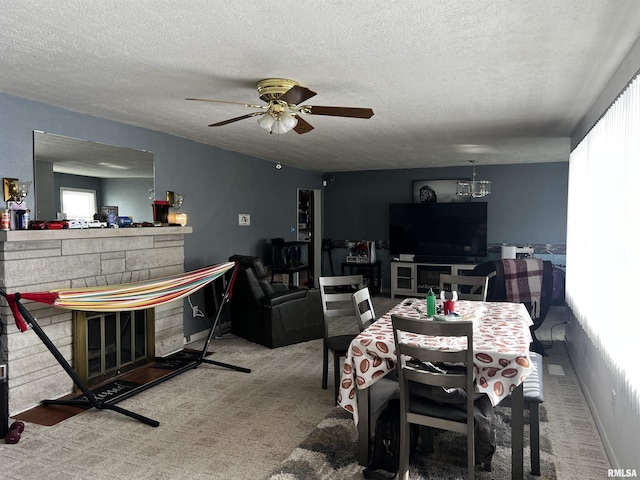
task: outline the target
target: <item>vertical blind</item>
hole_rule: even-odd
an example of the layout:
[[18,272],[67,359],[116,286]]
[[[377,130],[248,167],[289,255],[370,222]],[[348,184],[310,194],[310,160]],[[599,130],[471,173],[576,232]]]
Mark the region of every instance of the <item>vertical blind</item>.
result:
[[636,405],[636,415],[640,404],[640,369],[636,367],[640,343],[637,332],[640,319],[640,208],[640,87],[637,75],[599,121],[570,155],[567,228],[566,281],[567,303],[594,344],[600,351],[608,367],[621,384],[625,386],[632,405]]

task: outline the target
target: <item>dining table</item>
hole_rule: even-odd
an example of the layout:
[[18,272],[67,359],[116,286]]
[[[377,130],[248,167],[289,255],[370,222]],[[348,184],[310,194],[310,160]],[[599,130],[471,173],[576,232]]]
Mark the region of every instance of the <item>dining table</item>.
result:
[[[460,300],[455,302],[455,315],[427,317],[425,298],[406,298],[356,336],[349,346],[341,376],[338,404],[352,414],[358,430],[358,460],[361,465],[367,465],[369,460],[371,427],[370,413],[373,409],[371,403],[370,388],[395,370],[396,360],[395,344],[391,318],[392,314],[432,321],[455,321],[459,319],[470,319],[474,321],[474,335],[473,339],[475,382],[476,392],[485,393],[495,407],[505,398],[511,395],[512,479],[523,478],[523,446],[524,404],[522,383],[534,368],[529,358],[529,348],[532,338],[529,327],[534,323],[523,303],[470,301]],[[463,339],[453,339],[454,344],[442,337],[422,336],[420,344],[438,349],[459,348]]]

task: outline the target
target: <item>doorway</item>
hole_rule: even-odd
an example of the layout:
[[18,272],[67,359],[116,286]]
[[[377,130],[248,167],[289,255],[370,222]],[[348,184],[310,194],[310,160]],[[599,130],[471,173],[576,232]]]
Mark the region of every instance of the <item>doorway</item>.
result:
[[309,242],[308,251],[309,270],[311,278],[302,282],[311,288],[314,284],[312,280],[320,276],[321,271],[321,241],[322,237],[321,228],[321,190],[307,189],[297,188],[297,236],[296,241]]

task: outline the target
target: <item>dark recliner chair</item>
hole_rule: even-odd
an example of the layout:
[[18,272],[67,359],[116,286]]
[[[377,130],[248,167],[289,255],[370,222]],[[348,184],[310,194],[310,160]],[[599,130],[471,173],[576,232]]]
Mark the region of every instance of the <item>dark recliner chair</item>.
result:
[[298,343],[323,337],[323,315],[319,291],[302,288],[289,289],[284,283],[269,283],[262,260],[256,256],[234,255],[228,259],[238,263],[238,269],[233,287],[230,303],[232,333],[257,343],[273,348]]
[[[549,261],[543,261],[543,268],[541,298],[540,303],[540,314],[538,318],[533,320],[534,324],[530,328],[533,340],[529,350],[545,355],[545,351],[541,342],[536,338],[535,331],[541,326],[545,319],[551,305],[553,288],[553,264]],[[500,260],[484,262],[476,266],[470,275],[477,276],[490,276],[489,280],[486,301],[507,301],[506,287],[503,267]],[[533,306],[526,301],[524,305],[530,313]]]

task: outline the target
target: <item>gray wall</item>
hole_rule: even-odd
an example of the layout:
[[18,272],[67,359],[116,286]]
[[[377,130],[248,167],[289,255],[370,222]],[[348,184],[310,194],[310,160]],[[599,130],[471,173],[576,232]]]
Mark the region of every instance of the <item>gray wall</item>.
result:
[[[185,269],[192,269],[225,261],[234,253],[261,255],[267,261],[270,254],[268,242],[271,238],[282,237],[286,240],[295,240],[295,233],[290,233],[290,227],[296,223],[297,203],[297,188],[320,189],[322,177],[320,173],[284,167],[276,171],[273,163],[208,146],[162,133],[77,113],[0,93],[0,173],[4,176],[33,181],[33,131],[38,130],[103,143],[150,151],[154,153],[156,198],[163,199],[165,191],[169,190],[186,194],[182,210],[187,214],[194,233],[185,236]],[[191,318],[191,309],[185,305],[185,334],[190,335],[208,327],[210,319]],[[251,227],[238,227],[238,213],[251,213]],[[193,299],[204,311],[203,298],[197,294]],[[26,200],[28,208],[34,209],[33,196],[29,195]]]
[[[634,398],[621,375],[607,367],[608,363],[600,350],[594,343],[574,316],[570,314],[568,318],[567,339],[568,350],[588,401],[611,462],[615,468],[640,468],[638,457],[638,445],[640,445],[640,426],[639,405],[633,404]],[[640,69],[640,40],[638,40],[572,136],[572,146],[576,146]],[[636,212],[640,206],[640,202],[636,199],[635,204],[628,207],[628,212]],[[612,391],[617,392],[616,399],[612,400]],[[632,315],[629,320],[634,319],[638,316]],[[603,184],[603,191],[608,189]],[[626,368],[637,368],[635,365]]]
[[[536,247],[536,256],[564,266],[566,234],[568,162],[518,165],[476,166],[477,179],[492,181],[492,194],[480,200],[488,203],[488,244],[530,245]],[[424,180],[470,178],[470,167],[450,167],[445,168],[347,172],[331,172],[324,175],[327,185],[324,189],[324,237],[334,241],[349,240],[366,240],[389,241],[388,204],[393,203],[413,203],[413,180]],[[340,274],[341,264],[349,253],[343,248],[337,248],[331,252],[331,261],[325,252],[322,261],[323,275]],[[390,289],[390,258],[387,250],[378,249],[375,254],[381,263],[383,289]],[[500,258],[499,247],[497,251],[489,252],[488,259]]]
[[[518,165],[476,166],[477,179],[492,181],[492,194],[482,199],[488,203],[488,243],[531,244],[566,244],[566,225],[568,162]],[[325,201],[324,234],[326,238],[358,240],[388,240],[388,204],[393,203],[413,203],[413,180],[469,178],[471,172],[469,167],[447,167],[449,168],[417,169],[330,173],[326,174]]]

